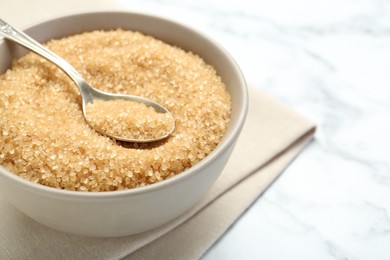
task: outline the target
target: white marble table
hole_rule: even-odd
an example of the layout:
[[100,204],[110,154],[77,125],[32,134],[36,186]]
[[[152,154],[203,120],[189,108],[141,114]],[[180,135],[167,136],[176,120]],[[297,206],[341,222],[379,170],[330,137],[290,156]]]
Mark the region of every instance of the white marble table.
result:
[[[390,259],[390,157],[388,149],[390,145],[390,73],[386,73],[390,66],[390,0],[294,0],[208,0],[190,1],[168,0],[116,0],[109,3],[125,10],[145,11],[174,19],[196,28],[218,41],[235,57],[251,85],[276,97],[319,124],[316,139],[266,192],[208,252],[203,259]],[[0,0],[0,7],[10,9],[9,20],[24,2],[24,16],[34,6],[34,12],[28,14],[28,22],[50,17],[47,7],[57,13],[73,11],[73,7],[61,1],[50,7],[46,6],[49,1],[13,1]],[[82,8],[86,10],[106,8],[108,1],[103,0],[89,1],[85,0]]]

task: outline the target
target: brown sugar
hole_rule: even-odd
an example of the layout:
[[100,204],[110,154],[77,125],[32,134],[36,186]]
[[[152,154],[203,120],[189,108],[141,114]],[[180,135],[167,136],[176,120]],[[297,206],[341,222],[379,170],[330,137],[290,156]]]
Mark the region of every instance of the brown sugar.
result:
[[146,105],[144,103],[119,99],[117,100],[110,100],[106,101],[102,100],[96,100],[92,103],[87,104],[86,109],[87,118],[90,125],[101,132],[113,137],[120,137],[133,140],[144,140],[157,139],[168,135],[174,127],[174,121],[168,113],[157,112],[154,108]]
[[109,31],[95,31],[48,42],[47,47],[70,62],[93,87],[108,92],[135,95],[145,97],[160,103],[172,113],[175,119],[175,131],[164,141],[143,144],[129,143],[125,145],[98,133],[85,122],[81,109],[81,100],[77,89],[69,78],[57,67],[32,52],[13,62],[12,68],[0,77],[0,165],[27,180],[56,188],[80,191],[110,191],[128,189],[155,183],[180,173],[193,166],[212,152],[221,140],[229,124],[231,107],[230,97],[223,83],[213,67],[207,64],[197,55],[167,44],[138,32],[118,30]]

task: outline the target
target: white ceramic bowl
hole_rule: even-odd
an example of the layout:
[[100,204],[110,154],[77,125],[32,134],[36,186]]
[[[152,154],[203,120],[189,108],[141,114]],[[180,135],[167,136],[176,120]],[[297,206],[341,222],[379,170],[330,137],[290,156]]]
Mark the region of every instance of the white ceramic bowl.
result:
[[[190,28],[168,20],[153,16],[135,13],[115,12],[97,12],[72,15],[53,19],[31,26],[24,31],[39,41],[44,41],[65,36],[98,29],[114,29],[119,27],[139,31],[198,54],[208,63],[214,66],[226,85],[228,90],[232,97],[232,114],[230,126],[222,141],[212,153],[192,168],[180,174],[162,182],[144,187],[124,191],[102,192],[93,192],[87,193],[55,189],[27,181],[8,171],[0,166],[0,191],[5,199],[22,212],[39,222],[45,225],[64,232],[86,236],[102,237],[125,236],[149,230],[172,220],[191,208],[210,188],[222,171],[229,158],[243,126],[247,112],[248,101],[246,85],[240,69],[231,57],[222,47],[203,35]],[[10,65],[12,58],[19,56],[27,51],[10,42],[0,39],[0,73],[4,72]]]

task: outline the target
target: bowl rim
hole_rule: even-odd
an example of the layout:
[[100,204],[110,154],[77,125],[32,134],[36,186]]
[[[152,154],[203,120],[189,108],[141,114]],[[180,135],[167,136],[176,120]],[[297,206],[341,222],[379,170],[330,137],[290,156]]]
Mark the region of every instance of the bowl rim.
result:
[[[171,23],[184,29],[202,38],[221,51],[230,64],[236,72],[239,83],[240,82],[239,86],[242,90],[242,104],[239,108],[239,113],[237,117],[237,123],[233,126],[229,124],[230,132],[226,133],[221,141],[213,151],[203,159],[193,166],[186,170],[176,175],[162,181],[141,187],[137,187],[125,190],[107,191],[95,191],[89,192],[73,191],[64,189],[60,189],[43,185],[24,179],[17,175],[9,171],[0,165],[0,173],[10,180],[26,189],[36,192],[45,192],[51,195],[70,198],[92,199],[93,198],[115,198],[120,197],[135,196],[166,188],[191,177],[211,163],[219,157],[233,145],[238,137],[244,124],[248,110],[248,94],[247,85],[243,74],[237,63],[227,50],[217,42],[205,34],[190,26],[181,22],[165,17],[147,12],[131,11],[88,11],[86,12],[74,12],[40,20],[23,27],[22,30],[25,31],[51,21],[62,19],[70,19],[73,17],[77,17],[89,15],[94,15],[117,14],[133,16],[141,16],[147,19],[159,20],[167,23]],[[0,42],[5,39],[0,36]]]

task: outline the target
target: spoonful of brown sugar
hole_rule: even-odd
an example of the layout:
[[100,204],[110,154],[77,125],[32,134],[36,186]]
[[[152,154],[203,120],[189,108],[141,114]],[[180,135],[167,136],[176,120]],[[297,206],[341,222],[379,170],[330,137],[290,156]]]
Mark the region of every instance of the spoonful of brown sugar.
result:
[[98,131],[106,134],[115,139],[124,141],[131,140],[146,142],[156,139],[156,137],[163,138],[167,137],[173,130],[174,126],[174,122],[170,113],[163,111],[156,111],[154,107],[139,102],[120,99],[116,100],[109,100],[105,101],[101,100],[96,100],[86,105],[86,118],[91,126]]

